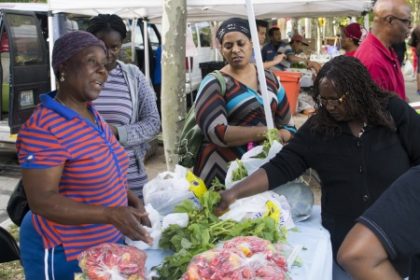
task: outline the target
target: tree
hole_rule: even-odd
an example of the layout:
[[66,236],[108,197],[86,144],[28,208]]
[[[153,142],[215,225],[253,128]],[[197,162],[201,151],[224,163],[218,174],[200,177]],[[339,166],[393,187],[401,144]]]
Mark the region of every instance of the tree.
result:
[[186,112],[185,81],[185,71],[184,67],[185,59],[185,45],[186,23],[186,0],[165,0],[163,5],[162,28],[163,41],[162,64],[162,90],[161,94],[162,130],[162,134],[166,161],[168,170],[173,170],[178,158],[176,152],[177,143],[179,138],[179,134],[182,129]]
[[413,23],[415,23],[419,24],[419,23],[420,17],[419,19],[420,13],[419,15],[420,7],[420,0],[409,0],[410,3],[412,7],[412,17]]

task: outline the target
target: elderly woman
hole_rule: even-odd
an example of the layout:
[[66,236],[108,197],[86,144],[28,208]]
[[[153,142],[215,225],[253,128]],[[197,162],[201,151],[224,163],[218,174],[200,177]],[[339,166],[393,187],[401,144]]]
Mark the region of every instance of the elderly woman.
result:
[[128,166],[127,154],[117,141],[108,125],[91,105],[91,101],[97,98],[107,78],[107,71],[105,67],[107,62],[106,49],[102,41],[88,32],[76,31],[65,35],[56,41],[53,50],[52,65],[59,82],[59,90],[41,96],[41,102],[30,118],[21,128],[17,143],[18,154],[22,169],[23,181],[31,212],[27,213],[22,223],[20,232],[21,258],[23,263],[26,279],[73,279],[74,272],[80,271],[77,264],[77,256],[84,250],[92,246],[106,242],[122,242],[123,234],[135,240],[151,242],[151,238],[140,223],[149,223],[141,201],[127,189],[126,173]]
[[[258,143],[264,140],[267,129],[263,106],[263,102],[257,77],[257,70],[254,64],[250,63],[252,55],[252,45],[249,27],[246,20],[238,18],[231,18],[222,23],[217,32],[217,38],[220,42],[222,55],[228,63],[220,70],[226,82],[226,91],[222,94],[221,86],[216,78],[212,75],[207,75],[201,83],[195,104],[196,120],[205,137],[203,144],[200,150],[198,159],[194,167],[194,173],[205,180],[206,185],[210,186],[212,180],[216,178],[224,182],[229,162],[241,157],[247,150],[247,143]],[[284,89],[271,71],[265,72],[269,97],[275,125],[279,130],[281,139],[286,142],[290,140],[296,129],[291,121],[291,116],[287,99]]]
[[152,88],[150,83],[136,65],[126,64],[121,61],[117,60],[122,45],[122,41],[126,38],[126,26],[121,18],[117,15],[101,14],[91,19],[87,30],[103,41],[108,50],[108,57],[107,68],[109,71],[109,75],[98,98],[92,102],[98,111],[111,127],[113,133],[117,138],[119,142],[126,150],[129,156],[128,181],[129,189],[139,197],[143,197],[142,190],[144,185],[147,181],[147,176],[144,165],[144,159],[149,146],[148,142],[152,140],[160,131],[160,120],[156,102],[156,95]]
[[325,64],[317,76],[314,86],[314,96],[319,107],[315,115],[302,126],[291,141],[272,160],[246,179],[228,190],[222,193],[222,200],[217,210],[218,214],[228,208],[235,200],[274,188],[296,178],[309,168],[316,170],[320,176],[322,193],[321,206],[322,224],[330,232],[334,256],[347,233],[354,224],[356,219],[390,186],[392,182],[412,166],[420,164],[420,116],[406,103],[394,95],[381,90],[375,85],[365,67],[355,57],[339,56]]

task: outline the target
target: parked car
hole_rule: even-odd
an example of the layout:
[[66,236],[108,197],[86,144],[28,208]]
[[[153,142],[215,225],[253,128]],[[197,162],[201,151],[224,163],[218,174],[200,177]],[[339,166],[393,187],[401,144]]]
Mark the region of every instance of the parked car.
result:
[[[39,100],[39,95],[51,90],[48,40],[48,21],[47,4],[40,4],[36,5],[20,3],[16,4],[0,4],[0,81],[1,85],[0,90],[0,150],[15,150],[16,136],[20,127],[30,116]],[[53,15],[54,39],[69,31],[86,29],[90,17],[82,15],[59,13]],[[154,73],[156,62],[157,51],[160,47],[161,41],[159,32],[154,24],[149,24],[148,30],[149,34],[149,49],[150,73]],[[139,19],[136,26],[136,48],[135,62],[144,73],[145,69],[144,58],[143,21]],[[152,82],[155,77],[151,76]]]

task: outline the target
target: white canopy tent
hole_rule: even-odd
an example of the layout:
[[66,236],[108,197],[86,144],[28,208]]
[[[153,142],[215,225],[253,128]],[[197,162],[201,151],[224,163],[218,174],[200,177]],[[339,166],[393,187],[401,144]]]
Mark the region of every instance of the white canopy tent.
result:
[[[371,0],[262,0],[253,0],[255,18],[301,17],[332,16],[356,16],[361,14],[361,12],[369,9],[371,5]],[[49,8],[54,12],[64,12],[94,15],[101,13],[114,13],[125,18],[147,18],[153,22],[161,22],[164,0],[125,0],[113,1],[91,0],[48,0]],[[245,0],[187,0],[187,5],[188,21],[222,20],[228,17],[237,16],[247,16]]]
[[[351,1],[345,0],[252,0],[209,0],[205,1],[199,0],[187,0],[187,16],[189,22],[212,20],[222,20],[229,17],[236,16],[248,16],[253,21],[250,25],[255,25],[253,18],[268,18],[291,17],[340,16],[344,15],[349,16],[360,15],[362,12],[370,9],[372,0],[355,0]],[[165,0],[128,0],[110,1],[88,0],[48,0],[49,10],[55,13],[61,12],[94,15],[101,13],[110,13],[117,14],[124,18],[146,18],[152,22],[160,22],[162,18],[163,8],[165,4]],[[265,85],[261,80],[263,77],[262,62],[257,61],[260,84]],[[146,75],[148,78],[148,54],[145,52]],[[267,120],[269,128],[273,127],[272,121]],[[271,112],[266,112],[266,117],[271,116]],[[256,51],[259,53],[259,46]]]
[[[330,16],[356,16],[361,14],[362,12],[370,9],[372,0],[355,0],[351,1],[347,0],[252,0],[255,18],[303,17]],[[163,7],[165,0],[122,0],[114,1],[92,0],[48,0],[49,10],[55,13],[63,12],[90,15],[96,15],[100,13],[107,13],[116,14],[124,18],[134,19],[135,18],[146,18],[151,22],[161,22],[162,17]],[[246,0],[187,0],[187,16],[189,22],[222,20],[234,16],[247,16]],[[148,65],[148,54],[145,54],[146,65]]]

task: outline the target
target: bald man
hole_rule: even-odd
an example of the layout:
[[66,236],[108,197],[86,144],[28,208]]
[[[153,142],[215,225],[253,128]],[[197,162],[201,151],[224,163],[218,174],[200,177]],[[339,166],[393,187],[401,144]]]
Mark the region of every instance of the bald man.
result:
[[374,18],[371,31],[355,53],[355,57],[359,59],[367,68],[370,73],[372,78],[377,84],[381,88],[395,93],[404,100],[408,101],[406,97],[404,81],[397,55],[392,47],[393,44],[397,44],[403,42],[408,37],[411,27],[411,9],[408,3],[404,0],[378,0],[375,5],[373,10],[374,14]]

